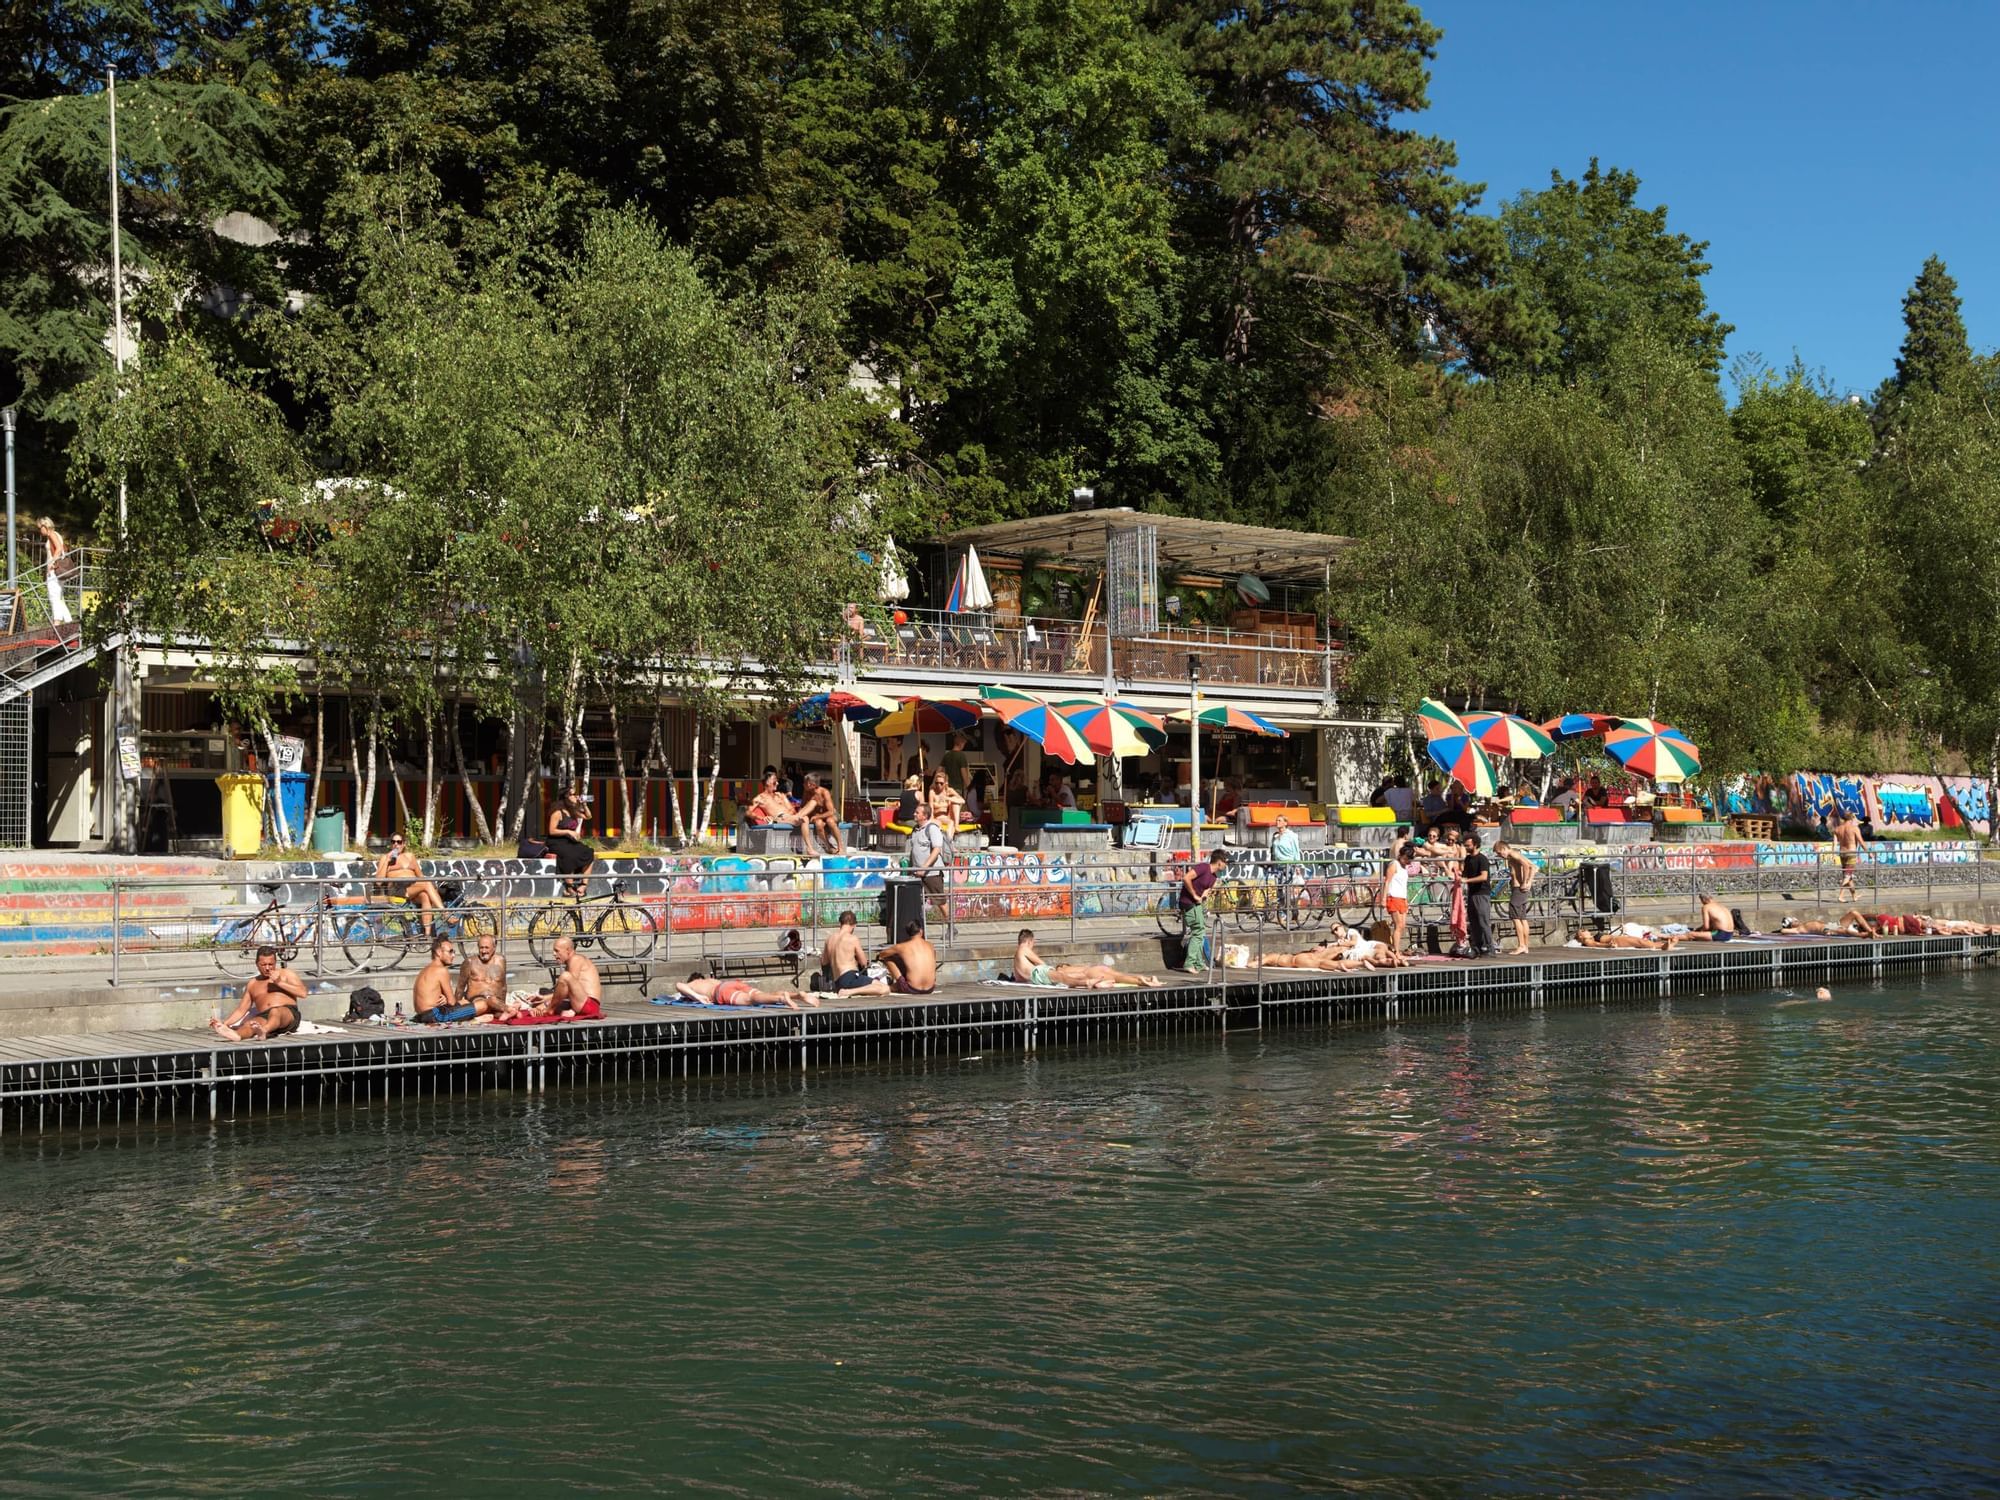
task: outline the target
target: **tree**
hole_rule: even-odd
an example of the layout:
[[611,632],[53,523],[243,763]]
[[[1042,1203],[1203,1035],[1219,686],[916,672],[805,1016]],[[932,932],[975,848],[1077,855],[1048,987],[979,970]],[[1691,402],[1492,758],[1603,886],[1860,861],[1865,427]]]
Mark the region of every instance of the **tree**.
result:
[[1580,182],[1552,171],[1550,187],[1512,199],[1499,214],[1509,257],[1508,275],[1534,328],[1533,341],[1520,353],[1503,349],[1496,366],[1554,372],[1566,380],[1602,376],[1618,343],[1638,335],[1682,355],[1713,376],[1720,372],[1725,339],[1733,329],[1708,309],[1700,278],[1712,267],[1704,260],[1707,244],[1667,230],[1667,208],[1638,206],[1639,177],[1627,170],[1601,168],[1593,157]]
[[1905,403],[1916,397],[1961,389],[1973,378],[1975,368],[1955,282],[1940,257],[1928,257],[1903,301],[1904,337],[1897,356],[1895,374],[1877,391],[1875,403],[1880,420],[1892,426]]

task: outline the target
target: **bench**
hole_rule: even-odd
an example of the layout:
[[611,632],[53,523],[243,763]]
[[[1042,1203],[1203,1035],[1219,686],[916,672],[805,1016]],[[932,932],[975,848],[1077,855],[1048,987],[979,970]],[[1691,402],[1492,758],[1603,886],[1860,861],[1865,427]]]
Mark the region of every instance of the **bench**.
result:
[[[600,987],[607,992],[615,985],[629,985],[644,991],[651,983],[649,965],[639,961],[609,961],[597,963]],[[562,971],[557,965],[547,965],[548,987],[552,987]],[[601,995],[600,1000],[609,996]]]
[[711,978],[753,980],[785,976],[793,988],[797,988],[803,952],[715,956],[707,960]]

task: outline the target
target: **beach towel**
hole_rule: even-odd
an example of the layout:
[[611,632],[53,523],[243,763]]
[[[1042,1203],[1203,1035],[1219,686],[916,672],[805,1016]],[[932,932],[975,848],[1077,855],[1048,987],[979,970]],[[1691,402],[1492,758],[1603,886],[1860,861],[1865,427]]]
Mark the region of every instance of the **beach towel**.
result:
[[1448,919],[1448,925],[1455,938],[1455,946],[1462,947],[1467,944],[1469,933],[1469,923],[1464,885],[1454,881]]
[[661,996],[651,998],[650,1003],[655,1006],[704,1009],[716,1011],[750,1011],[763,1009],[778,1010],[788,1010],[792,1008],[780,1002],[759,1002],[748,1005],[724,1005],[678,996]]

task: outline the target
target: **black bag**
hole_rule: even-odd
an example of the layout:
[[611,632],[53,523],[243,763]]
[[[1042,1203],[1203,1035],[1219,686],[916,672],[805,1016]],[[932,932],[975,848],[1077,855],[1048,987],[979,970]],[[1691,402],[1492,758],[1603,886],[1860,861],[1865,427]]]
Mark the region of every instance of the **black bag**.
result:
[[371,986],[362,986],[351,992],[349,1007],[344,1017],[345,1022],[352,1023],[382,1018],[385,1014],[385,1002],[383,996]]

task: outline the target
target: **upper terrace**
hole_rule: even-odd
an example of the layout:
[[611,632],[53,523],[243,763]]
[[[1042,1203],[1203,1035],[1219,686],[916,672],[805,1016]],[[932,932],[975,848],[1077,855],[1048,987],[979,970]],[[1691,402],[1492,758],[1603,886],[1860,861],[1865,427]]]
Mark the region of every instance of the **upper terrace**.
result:
[[943,538],[928,595],[939,602],[969,549],[976,549],[992,596],[992,608],[958,611],[911,605],[865,621],[862,636],[843,645],[844,664],[860,675],[909,673],[1102,690],[1108,682],[1118,690],[1185,689],[1194,669],[1210,688],[1246,687],[1317,700],[1331,699],[1341,680],[1344,654],[1337,624],[1323,612],[1332,562],[1352,541],[1326,535],[1116,509],[1036,517],[973,528]]

